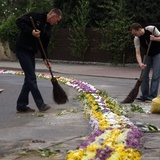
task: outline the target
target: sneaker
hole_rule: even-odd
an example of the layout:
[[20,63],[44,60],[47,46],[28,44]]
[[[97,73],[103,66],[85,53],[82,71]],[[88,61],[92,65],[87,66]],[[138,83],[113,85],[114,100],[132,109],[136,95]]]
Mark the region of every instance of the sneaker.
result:
[[152,102],[152,98],[146,98],[145,102],[150,103]]
[[35,112],[35,110],[30,108],[31,107],[28,107],[24,106],[26,107],[22,107],[18,109],[17,108],[17,113],[24,113]]
[[40,110],[38,111],[43,112],[49,110],[51,107],[46,104],[44,105],[38,109]]
[[138,97],[140,98],[136,98],[136,100],[143,102],[147,101],[146,100],[146,98],[142,97]]

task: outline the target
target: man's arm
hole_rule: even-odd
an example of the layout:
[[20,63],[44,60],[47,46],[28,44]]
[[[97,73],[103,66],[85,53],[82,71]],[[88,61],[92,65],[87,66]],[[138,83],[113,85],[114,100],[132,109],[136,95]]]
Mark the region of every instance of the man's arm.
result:
[[[151,26],[147,26],[146,29],[149,30],[152,34],[151,36],[150,34],[150,40],[160,42],[160,32],[157,28],[157,27],[150,25]],[[155,28],[155,29],[154,30],[154,28]],[[155,33],[153,33],[153,32],[154,32]]]
[[136,55],[136,58],[138,63],[142,70],[143,69],[146,67],[146,64],[143,63],[142,60],[140,48],[140,42],[138,37],[135,37],[134,39],[134,43]]
[[138,63],[142,70],[143,69],[146,67],[146,64],[143,63],[142,60],[140,49],[141,48],[135,48],[136,54],[136,58]]

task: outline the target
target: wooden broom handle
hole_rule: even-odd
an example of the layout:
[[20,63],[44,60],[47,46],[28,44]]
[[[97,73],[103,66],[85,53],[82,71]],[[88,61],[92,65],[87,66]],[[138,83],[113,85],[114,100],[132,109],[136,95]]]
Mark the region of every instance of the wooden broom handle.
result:
[[[143,64],[147,63],[146,62],[146,59],[150,50],[151,45],[152,41],[150,39],[149,44],[147,50],[145,57],[144,55]],[[144,69],[142,69],[139,80],[142,80],[142,74]],[[152,36],[154,34],[155,28],[154,26]]]
[[[46,61],[48,66],[49,66],[49,60],[48,62],[47,56],[42,43],[40,37],[37,37],[38,40],[41,48],[42,50],[42,52]],[[30,17],[33,27],[35,30],[36,32],[37,30],[35,24],[32,17]],[[53,80],[53,78],[54,78],[51,68],[49,67],[49,70]]]

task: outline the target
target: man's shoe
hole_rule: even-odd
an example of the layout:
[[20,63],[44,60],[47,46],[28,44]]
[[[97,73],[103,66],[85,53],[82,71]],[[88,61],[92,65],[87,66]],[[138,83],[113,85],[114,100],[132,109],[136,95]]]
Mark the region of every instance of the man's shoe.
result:
[[0,89],[0,93],[2,93],[4,90],[5,89]]
[[44,105],[38,109],[40,110],[38,111],[43,112],[49,110],[51,107],[46,104]]
[[151,103],[152,102],[152,98],[146,98],[145,102],[147,103]]
[[136,98],[137,101],[145,102],[146,100],[146,98],[142,97]]
[[31,107],[26,107],[25,105],[25,107],[18,109],[17,108],[17,113],[24,113],[35,112],[35,110],[30,108]]

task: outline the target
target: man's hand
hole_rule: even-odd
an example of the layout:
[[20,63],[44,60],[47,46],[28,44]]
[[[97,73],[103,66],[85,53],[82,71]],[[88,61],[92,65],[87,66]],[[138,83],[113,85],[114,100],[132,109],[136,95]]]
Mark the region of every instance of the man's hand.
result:
[[140,64],[141,69],[145,69],[147,65],[142,63],[143,64]]
[[38,38],[39,36],[40,38],[40,31],[37,29],[32,31],[32,35]]
[[153,41],[155,40],[155,36],[154,35],[150,35],[150,40]]
[[47,60],[44,60],[44,62],[47,68],[50,69],[52,68],[51,63],[50,64],[49,60],[47,64]]

